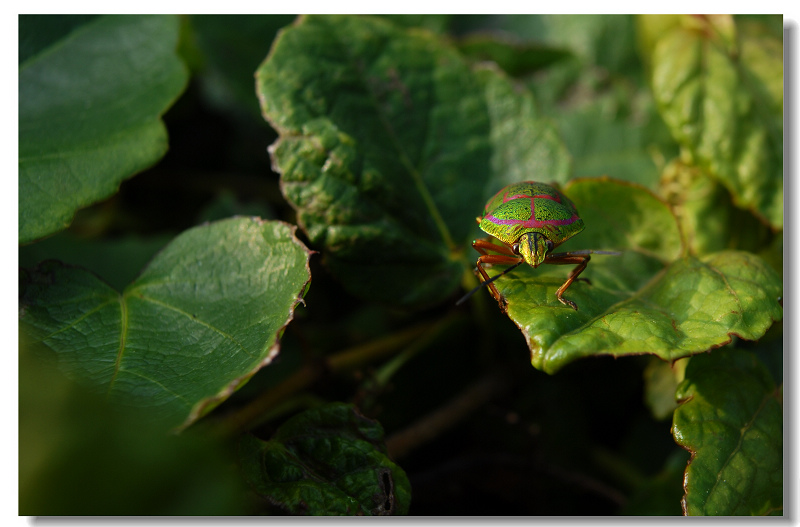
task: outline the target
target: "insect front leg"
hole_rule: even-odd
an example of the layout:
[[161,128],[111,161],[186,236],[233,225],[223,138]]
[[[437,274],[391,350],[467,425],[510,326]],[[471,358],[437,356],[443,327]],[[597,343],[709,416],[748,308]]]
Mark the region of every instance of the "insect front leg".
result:
[[578,264],[569,274],[567,279],[557,291],[556,295],[559,301],[577,311],[578,307],[575,303],[567,299],[563,298],[563,294],[575,280],[581,280],[577,277],[585,270],[591,257],[587,255],[573,255],[569,253],[563,253],[550,255],[545,259],[545,263],[559,265]]
[[[481,254],[476,263],[477,269],[483,278],[483,282],[488,282],[488,287],[492,295],[500,306],[502,311],[506,313],[506,303],[505,299],[498,291],[495,285],[483,267],[484,264],[489,264],[512,265],[520,262],[520,257],[513,252],[510,247],[493,243],[487,239],[480,239],[473,242],[473,248]],[[489,254],[488,251],[496,252],[502,254]]]

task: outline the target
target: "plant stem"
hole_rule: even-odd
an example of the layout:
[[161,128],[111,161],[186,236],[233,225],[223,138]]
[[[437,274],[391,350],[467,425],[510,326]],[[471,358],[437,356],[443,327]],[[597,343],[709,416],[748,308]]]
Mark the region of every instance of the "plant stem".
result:
[[510,373],[504,369],[496,369],[474,383],[439,408],[428,414],[407,428],[392,435],[385,441],[390,457],[395,460],[407,454],[413,449],[431,440],[453,426],[476,409],[482,406],[506,390],[510,387]]
[[309,362],[273,388],[265,392],[245,406],[224,418],[219,424],[219,430],[223,435],[232,436],[252,428],[266,419],[266,415],[276,407],[312,385],[326,373],[340,374],[355,370],[392,354],[410,343],[415,353],[427,346],[433,339],[427,335],[437,335],[452,322],[456,315],[451,314],[436,321],[421,323],[376,340],[344,350],[322,360]]
[[274,407],[310,385],[320,376],[323,370],[318,363],[308,363],[302,367],[279,384],[270,390],[265,392],[245,406],[223,419],[218,428],[221,434],[227,436],[236,435],[251,428],[262,421],[261,417]]
[[462,318],[458,313],[452,312],[433,326],[418,339],[405,348],[377,371],[374,377],[376,386],[381,387],[385,386],[394,374],[413,357],[433,343],[438,337],[452,326],[458,319]]
[[595,447],[592,452],[592,458],[596,465],[604,470],[617,481],[628,489],[636,489],[642,486],[646,482],[647,478],[633,465],[610,450],[600,447]]
[[353,370],[392,354],[398,349],[408,344],[440,322],[424,322],[379,339],[338,352],[327,359],[328,368],[334,373],[341,373]]

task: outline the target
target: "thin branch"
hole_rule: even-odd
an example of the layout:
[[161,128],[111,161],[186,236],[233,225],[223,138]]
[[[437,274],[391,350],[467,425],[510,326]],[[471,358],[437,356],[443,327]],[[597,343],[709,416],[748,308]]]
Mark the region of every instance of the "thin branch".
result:
[[506,370],[499,369],[489,373],[471,385],[438,409],[428,414],[407,428],[394,434],[387,439],[386,444],[390,456],[394,459],[401,458],[415,448],[424,444],[438,436],[453,426],[479,408],[506,391],[510,385],[510,373]]
[[438,335],[441,330],[451,324],[455,318],[454,314],[432,322],[424,322],[376,340],[344,350],[325,359],[307,363],[300,369],[288,377],[279,384],[251,401],[246,405],[227,416],[218,424],[218,429],[226,436],[234,435],[251,428],[263,421],[263,417],[278,405],[311,386],[326,374],[340,374],[349,372],[373,363],[383,358],[394,354],[408,346],[415,346],[416,342],[430,343],[432,339],[426,338],[429,334]]

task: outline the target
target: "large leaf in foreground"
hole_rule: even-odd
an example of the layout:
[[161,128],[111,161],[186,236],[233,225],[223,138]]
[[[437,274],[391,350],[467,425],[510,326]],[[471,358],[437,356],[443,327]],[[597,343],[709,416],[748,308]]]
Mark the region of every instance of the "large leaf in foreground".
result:
[[387,457],[382,428],[379,423],[363,418],[352,406],[340,403],[334,403],[317,409],[309,410],[294,417],[282,425],[270,441],[263,441],[251,436],[244,437],[240,450],[240,462],[248,480],[258,494],[263,495],[273,504],[292,514],[321,515],[401,515],[407,513],[410,501],[410,486],[405,472]]
[[309,284],[308,251],[294,236],[292,227],[280,222],[266,222],[251,218],[235,218],[187,230],[156,256],[137,279],[120,293],[86,270],[50,261],[22,273],[20,287],[20,330],[23,342],[52,349],[62,370],[83,383],[105,393],[113,401],[152,409],[178,425],[188,425],[227,397],[278,354],[278,340]]
[[682,403],[673,416],[673,434],[677,442],[693,454],[684,480],[685,492],[683,501],[684,513],[688,515],[763,515],[781,513],[783,506],[783,447],[782,392],[775,385],[766,367],[751,353],[739,350],[718,350],[710,354],[692,357],[686,371],[686,377],[676,393]]
[[[188,77],[186,69],[176,54],[179,26],[178,18],[169,16],[105,16],[88,20],[78,19],[78,25],[67,28],[56,41],[26,45],[19,68],[19,242],[31,242],[69,226],[75,211],[113,194],[122,180],[154,164],[167,151],[167,133],[160,117],[184,89]],[[53,21],[51,17],[23,16],[20,20],[20,40],[28,42],[39,32],[46,32]]]
[[537,116],[531,93],[517,91],[499,69],[483,66],[471,68],[454,47],[432,33],[401,27],[376,17],[308,16],[280,32],[268,57],[257,73],[257,88],[264,114],[281,137],[271,149],[274,166],[281,174],[281,187],[313,245],[322,248],[325,263],[350,292],[364,297],[406,306],[430,305],[453,295],[473,257],[464,257],[475,231],[475,218],[488,198],[506,183],[534,177],[566,182],[570,160],[552,127]]
[[594,256],[581,277],[590,278],[592,283],[576,282],[563,295],[580,306],[576,312],[557,301],[555,293],[568,274],[568,268],[561,266],[521,267],[496,281],[498,291],[508,300],[508,315],[523,332],[530,346],[532,365],[551,374],[577,358],[595,355],[619,356],[652,353],[665,360],[672,360],[726,344],[734,334],[749,340],[758,339],[783,313],[778,300],[782,293],[781,278],[762,259],[748,252],[722,251],[699,258],[681,256],[680,236],[674,216],[664,203],[644,188],[610,180],[575,180],[564,191],[573,200],[586,224],[586,229],[556,250],[599,249],[621,250],[622,256]]
[[656,40],[652,54],[652,88],[663,117],[674,137],[691,156],[696,164],[709,172],[730,190],[738,206],[751,209],[776,229],[783,228],[783,43],[749,24],[737,26],[727,17],[687,17]]

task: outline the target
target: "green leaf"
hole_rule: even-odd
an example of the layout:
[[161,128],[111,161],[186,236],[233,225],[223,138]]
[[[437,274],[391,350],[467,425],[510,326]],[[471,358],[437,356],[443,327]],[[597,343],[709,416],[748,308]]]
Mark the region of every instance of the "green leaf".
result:
[[388,14],[386,15],[380,15],[393,23],[400,26],[410,28],[422,28],[435,33],[446,33],[454,15],[441,14],[437,15],[433,14]]
[[114,193],[122,180],[152,165],[167,151],[167,134],[160,117],[185,88],[188,73],[175,52],[178,35],[178,19],[170,16],[102,16],[71,26],[67,24],[56,41],[38,42],[28,35],[49,29],[53,18],[23,15],[20,27],[20,41],[32,42],[25,52],[19,67],[19,240],[23,244],[67,228],[76,210],[103,199]]
[[459,16],[454,19],[455,24],[461,32],[489,32],[508,35],[532,44],[537,43],[569,51],[585,65],[599,66],[605,70],[616,72],[623,72],[631,68],[638,68],[634,45],[634,18],[629,15],[477,15],[473,16]]
[[572,170],[571,157],[553,124],[539,113],[533,95],[512,83],[493,66],[484,64],[475,67],[474,72],[482,86],[491,124],[491,172],[483,177],[489,177],[482,198],[465,221],[474,223],[474,217],[483,211],[486,200],[506,185],[531,179],[548,183],[564,184],[569,180]]
[[235,218],[187,230],[160,252],[135,281],[120,294],[91,272],[50,260],[29,271],[22,271],[20,279],[20,334],[32,345],[53,350],[63,371],[84,384],[106,394],[110,400],[132,406],[147,407],[176,425],[187,426],[216,406],[278,354],[278,340],[309,284],[308,251],[294,236],[292,227],[279,222],[266,222],[251,218]]
[[225,110],[235,110],[261,117],[258,102],[253,93],[253,75],[267,53],[276,33],[279,29],[292,23],[296,16],[292,15],[191,15],[190,20],[196,42],[205,59],[199,77],[203,90],[209,96],[209,100]]
[[[574,152],[575,177],[595,177],[605,175],[643,185],[652,190],[657,190],[659,178],[658,158],[671,157],[675,145],[659,136],[663,126],[650,101],[642,100],[631,100],[637,95],[627,88],[612,96],[605,94],[599,95],[593,100],[575,107],[555,107],[553,116],[570,152]],[[625,115],[629,112],[636,112],[637,118]],[[627,99],[624,103],[617,98]]]
[[676,451],[668,457],[663,468],[658,474],[639,484],[622,509],[621,514],[636,516],[654,516],[681,515],[681,483],[683,479],[683,475],[688,459],[688,453],[676,447]]
[[535,177],[566,182],[570,160],[551,126],[538,118],[530,93],[517,91],[496,68],[478,67],[474,70],[449,43],[428,32],[403,28],[378,18],[342,16],[306,16],[280,33],[267,60],[257,72],[257,89],[265,116],[281,136],[271,149],[274,166],[281,174],[281,187],[313,245],[322,247],[325,263],[349,291],[360,296],[403,306],[425,306],[441,301],[453,293],[471,262],[465,255],[476,228],[474,220],[487,199],[505,183]]
[[113,288],[121,290],[136,278],[146,264],[163,248],[168,244],[173,237],[165,234],[151,237],[132,235],[103,239],[86,238],[75,235],[71,229],[56,234],[40,242],[19,247],[19,267],[30,268],[47,259],[55,259],[70,265],[80,266],[100,276]]
[[652,54],[657,42],[660,37],[681,24],[681,15],[637,15],[635,20],[636,26],[636,36],[639,53],[646,69],[651,73],[652,67]]
[[685,368],[689,359],[682,359],[672,362],[665,362],[652,356],[644,371],[645,391],[645,402],[655,419],[662,420],[672,417],[673,413],[677,406],[675,395],[678,384],[683,380]]
[[[554,120],[574,160],[574,177],[595,177],[604,175],[641,184],[656,191],[662,160],[673,158],[677,153],[677,146],[660,116],[652,96],[645,85],[641,66],[632,53],[632,26],[630,17],[612,16],[573,17],[545,16],[541,18],[544,28],[536,35],[547,35],[547,41],[558,42],[572,50],[574,59],[562,61],[536,75],[529,83],[547,116]],[[614,47],[620,45],[622,53],[613,52]],[[584,24],[586,29],[568,31]],[[597,66],[609,60],[603,68]]]
[[410,501],[410,486],[404,471],[387,457],[382,428],[379,423],[367,419],[360,415],[351,404],[333,403],[317,409],[309,410],[292,418],[282,425],[270,441],[263,441],[251,436],[244,437],[240,447],[240,462],[247,479],[257,493],[264,496],[273,504],[292,514],[319,515],[402,515],[407,513]]
[[721,184],[696,167],[686,165],[676,160],[666,167],[661,176],[661,195],[665,196],[675,211],[690,250],[693,254],[700,255],[726,249],[746,250],[752,252],[757,252],[766,248],[771,242],[774,236],[770,228],[757,219],[752,213],[734,206],[730,192]]
[[673,135],[697,165],[710,173],[730,190],[738,207],[751,209],[775,229],[783,228],[783,42],[764,33],[755,33],[749,24],[737,28],[727,17],[707,18],[689,18],[683,25],[675,26],[656,40],[652,56],[652,88],[664,119]]
[[621,256],[595,255],[582,276],[591,279],[591,284],[575,281],[564,295],[580,307],[576,312],[557,301],[556,290],[566,279],[569,271],[562,266],[521,267],[496,281],[497,290],[507,299],[509,316],[521,330],[529,344],[533,366],[551,374],[577,358],[596,355],[622,356],[649,353],[670,361],[725,344],[735,335],[751,340],[759,339],[774,322],[782,318],[782,309],[778,300],[782,293],[781,278],[764,261],[749,252],[723,251],[701,257],[681,256],[680,234],[674,217],[666,204],[645,189],[631,184],[604,179],[574,180],[565,190],[586,223],[586,229],[557,249],[566,251],[583,249],[623,251]]
[[739,350],[716,350],[712,354],[693,357],[686,371],[686,377],[676,394],[681,406],[675,411],[672,431],[676,441],[693,455],[685,477],[684,513],[688,515],[763,515],[781,513],[783,506],[783,448],[782,393],[775,385],[768,371],[753,354]]
[[18,20],[19,26],[19,66],[34,55],[45,51],[60,40],[64,38],[72,31],[94,19],[98,15],[73,15],[69,16],[59,15],[39,15],[35,16],[21,15]]
[[492,35],[484,33],[471,34],[458,42],[459,49],[465,55],[476,61],[493,61],[504,71],[514,77],[524,76],[546,68],[571,56],[568,50],[535,43],[524,42],[520,39],[511,39],[504,35]]
[[[528,17],[514,17],[519,25],[530,23],[530,27],[526,27],[529,35],[534,34],[549,44],[569,49],[582,58],[583,62],[617,73],[627,72],[633,69],[638,70],[638,62],[635,52],[635,33],[634,18],[629,15],[541,15]],[[541,28],[534,33],[536,27]],[[518,31],[524,30],[521,26]]]

